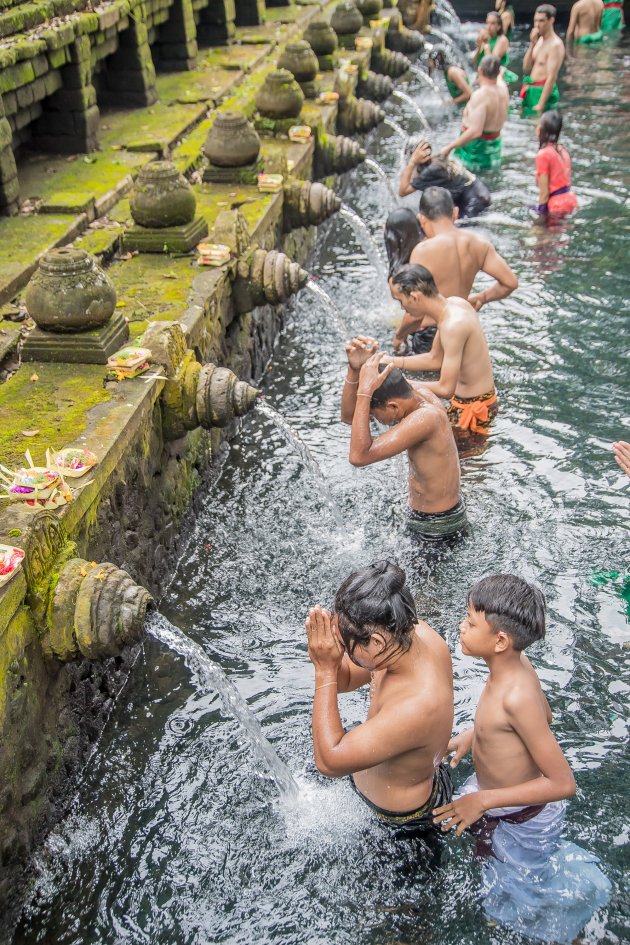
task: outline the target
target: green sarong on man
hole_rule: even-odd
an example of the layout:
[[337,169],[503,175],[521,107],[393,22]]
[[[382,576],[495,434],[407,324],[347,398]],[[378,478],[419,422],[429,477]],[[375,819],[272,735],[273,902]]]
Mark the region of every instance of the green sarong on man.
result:
[[596,43],[603,40],[603,33],[601,29],[594,33],[588,34],[582,37],[575,39],[575,42],[579,44],[587,44]]
[[614,0],[604,0],[604,10],[602,20],[601,28],[604,33],[618,31],[625,28],[625,23],[623,11],[623,4]]
[[454,153],[468,170],[476,171],[500,168],[502,156],[502,142],[500,133],[488,134],[484,133],[481,137],[455,149]]
[[[523,83],[520,94],[522,101],[522,115],[526,117],[537,117],[538,113],[534,109],[540,100],[546,80],[542,80],[534,82],[529,75],[523,78]],[[544,111],[550,110],[556,107],[560,98],[557,84],[554,84],[552,91],[545,105]]]

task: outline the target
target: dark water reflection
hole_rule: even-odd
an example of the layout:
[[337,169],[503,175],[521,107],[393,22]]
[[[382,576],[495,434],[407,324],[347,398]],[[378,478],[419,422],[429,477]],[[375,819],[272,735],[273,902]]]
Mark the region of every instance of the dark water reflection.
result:
[[[567,66],[563,86],[566,142],[572,152],[580,209],[574,218],[553,228],[533,226],[527,204],[535,203],[533,126],[512,115],[507,129],[505,167],[487,178],[495,195],[492,211],[479,225],[520,273],[517,296],[483,310],[503,407],[486,453],[463,461],[463,486],[474,531],[457,549],[427,562],[402,532],[405,466],[397,460],[357,472],[347,465],[348,431],[337,419],[344,352],[318,298],[299,296],[266,378],[266,397],[295,426],[318,460],[345,517],[346,527],[336,526],[323,499],[269,420],[256,412],[245,420],[219,480],[208,489],[207,500],[162,608],[170,620],[199,641],[229,672],[303,789],[297,807],[282,810],[237,725],[222,716],[216,697],[197,694],[179,660],[151,641],[83,782],[73,813],[40,856],[41,877],[14,943],[254,943],[484,943],[525,942],[485,920],[479,901],[480,878],[466,841],[449,843],[440,870],[432,872],[408,849],[393,845],[344,783],[327,782],[314,772],[309,724],[312,680],[302,629],[306,609],[314,600],[326,603],[348,569],[385,555],[396,556],[408,570],[422,613],[447,636],[454,652],[458,727],[470,720],[484,679],[482,668],[461,657],[456,641],[466,588],[485,572],[510,570],[541,583],[549,603],[549,638],[532,653],[554,710],[555,730],[576,772],[579,794],[570,807],[566,835],[598,854],[615,888],[609,906],[589,924],[584,942],[627,942],[629,902],[623,891],[622,871],[627,840],[627,765],[624,761],[628,680],[624,665],[627,624],[622,592],[627,553],[627,485],[611,457],[610,442],[628,435],[627,347],[628,168],[628,41],[581,51]],[[321,232],[312,268],[352,329],[370,331],[386,342],[398,312],[341,221],[333,219]],[[345,178],[342,195],[377,237],[392,196],[367,168]],[[458,118],[415,80],[407,88],[435,126],[438,144],[452,136]],[[385,127],[369,140],[370,154],[392,172],[399,170],[400,138]],[[347,722],[363,717],[366,696],[357,693],[342,700]],[[405,115],[388,102],[391,117],[403,122]]]

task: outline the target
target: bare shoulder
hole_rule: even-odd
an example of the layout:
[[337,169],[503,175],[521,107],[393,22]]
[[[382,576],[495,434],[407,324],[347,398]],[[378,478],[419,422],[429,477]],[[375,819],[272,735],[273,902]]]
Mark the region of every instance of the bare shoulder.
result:
[[441,635],[425,621],[419,620],[416,626],[416,633],[424,643],[426,643],[432,647],[436,653],[447,656],[450,661],[450,651],[447,643]]
[[516,715],[526,712],[530,712],[534,709],[542,707],[541,697],[542,689],[539,678],[528,659],[522,655],[520,668],[511,681],[503,699],[504,708],[510,715]]
[[410,384],[415,391],[420,394],[424,401],[426,406],[430,405],[436,407],[440,412],[447,413],[441,399],[419,381],[408,380]]
[[436,254],[434,251],[437,247],[439,237],[435,237],[431,239],[424,239],[414,247],[409,260],[410,264],[423,264],[429,260],[434,258]]

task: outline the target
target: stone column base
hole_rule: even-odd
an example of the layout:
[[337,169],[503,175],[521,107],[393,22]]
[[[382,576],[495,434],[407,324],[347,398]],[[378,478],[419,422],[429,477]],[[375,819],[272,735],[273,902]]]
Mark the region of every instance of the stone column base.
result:
[[67,333],[44,331],[37,327],[29,333],[22,350],[22,360],[46,362],[106,364],[108,357],[124,345],[129,337],[129,328],[123,317],[116,311],[107,324],[100,328],[91,331]]
[[136,251],[147,253],[188,252],[208,234],[208,226],[204,218],[198,217],[188,224],[180,226],[161,228],[154,228],[134,226],[127,230],[122,238],[123,248],[128,251]]

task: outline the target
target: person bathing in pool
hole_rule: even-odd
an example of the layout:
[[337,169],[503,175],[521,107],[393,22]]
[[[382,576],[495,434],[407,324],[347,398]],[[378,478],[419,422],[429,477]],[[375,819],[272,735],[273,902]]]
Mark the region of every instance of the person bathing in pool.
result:
[[[318,604],[310,609],[306,622],[309,656],[316,670],[312,722],[315,763],[322,774],[332,778],[349,776],[356,791],[384,825],[399,832],[433,832],[432,811],[450,802],[453,788],[448,770],[441,762],[449,742],[454,715],[452,665],[448,646],[437,632],[419,618],[403,569],[386,559],[349,575],[336,592],[332,614]],[[352,691],[369,685],[370,701],[366,721],[346,732],[340,718],[338,694]]]
[[[391,366],[383,367],[376,340],[367,336],[357,336],[346,348],[348,364],[342,392],[341,420],[351,426],[349,460],[352,465],[363,467],[406,452],[409,460],[409,530],[425,541],[438,541],[454,536],[466,527],[465,509],[460,497],[460,469],[457,449],[446,411],[436,396],[418,384],[413,386],[406,380],[402,373]],[[392,428],[374,438],[370,428],[371,417]]]

